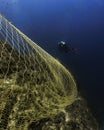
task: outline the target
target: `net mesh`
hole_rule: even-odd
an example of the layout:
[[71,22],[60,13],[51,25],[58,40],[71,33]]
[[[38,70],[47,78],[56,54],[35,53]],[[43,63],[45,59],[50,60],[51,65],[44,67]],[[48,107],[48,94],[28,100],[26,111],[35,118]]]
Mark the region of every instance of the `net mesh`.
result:
[[75,82],[72,76],[68,70],[58,61],[50,55],[35,43],[13,25],[5,18],[0,13],[0,130],[5,130],[3,129],[12,130],[28,130],[28,129],[31,124],[32,123],[37,121],[41,119],[50,117],[50,116],[58,114],[61,111],[68,105],[72,104],[74,101],[77,95],[77,91]]

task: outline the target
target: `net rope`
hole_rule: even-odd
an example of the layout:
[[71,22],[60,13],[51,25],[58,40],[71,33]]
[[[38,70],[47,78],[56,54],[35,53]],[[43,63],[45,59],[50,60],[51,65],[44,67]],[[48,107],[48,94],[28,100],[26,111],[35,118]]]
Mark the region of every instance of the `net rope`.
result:
[[0,130],[5,130],[3,129],[12,130],[28,130],[31,123],[36,122],[44,118],[48,118],[59,113],[60,112],[68,105],[72,104],[75,100],[77,95],[77,91],[76,84],[73,77],[69,71],[57,60],[40,47],[30,39],[18,29],[7,20],[4,16],[0,14]]

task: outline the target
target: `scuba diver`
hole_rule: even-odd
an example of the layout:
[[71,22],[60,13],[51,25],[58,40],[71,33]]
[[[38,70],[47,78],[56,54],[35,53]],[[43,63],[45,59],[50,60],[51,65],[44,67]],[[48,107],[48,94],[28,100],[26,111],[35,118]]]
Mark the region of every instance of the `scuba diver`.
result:
[[76,52],[76,49],[72,47],[71,47],[67,44],[65,43],[67,42],[61,41],[58,43],[58,47],[61,52],[66,52],[64,53],[72,52]]

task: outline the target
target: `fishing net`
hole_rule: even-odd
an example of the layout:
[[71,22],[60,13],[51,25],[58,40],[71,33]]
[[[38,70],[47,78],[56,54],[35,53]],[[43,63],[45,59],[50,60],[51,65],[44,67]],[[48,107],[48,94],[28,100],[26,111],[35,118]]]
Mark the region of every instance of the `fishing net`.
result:
[[3,129],[12,130],[28,130],[31,123],[36,122],[44,118],[48,118],[59,113],[60,112],[68,105],[72,104],[74,102],[77,95],[77,91],[75,82],[70,72],[58,61],[50,55],[20,31],[5,18],[3,17],[5,16],[0,15],[0,130],[5,130]]

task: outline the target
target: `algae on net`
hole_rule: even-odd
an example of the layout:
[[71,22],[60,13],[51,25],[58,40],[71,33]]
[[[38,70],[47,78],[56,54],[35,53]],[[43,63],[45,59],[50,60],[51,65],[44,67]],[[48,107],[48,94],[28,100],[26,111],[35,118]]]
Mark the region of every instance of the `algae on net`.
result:
[[0,129],[15,130],[27,130],[30,124],[33,122],[56,115],[63,110],[66,106],[71,104],[74,102],[77,95],[77,90],[75,82],[72,76],[68,70],[60,63],[41,48],[36,44],[33,42],[22,33],[16,28],[12,25],[6,21],[9,27],[10,25],[12,29],[18,33],[18,35],[22,40],[22,42],[20,41],[17,42],[13,41],[13,36],[11,41],[6,40],[8,41],[1,40],[0,43],[0,104]]

